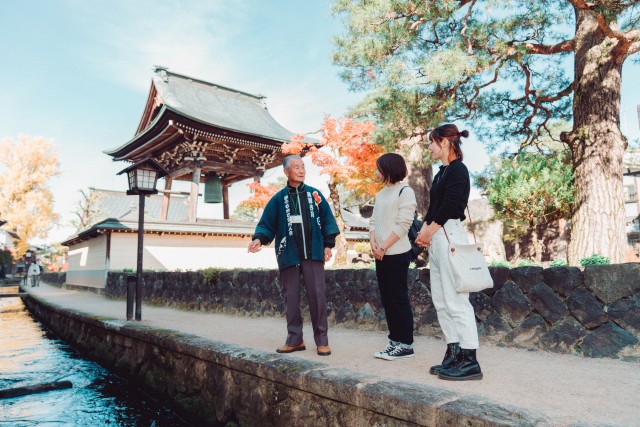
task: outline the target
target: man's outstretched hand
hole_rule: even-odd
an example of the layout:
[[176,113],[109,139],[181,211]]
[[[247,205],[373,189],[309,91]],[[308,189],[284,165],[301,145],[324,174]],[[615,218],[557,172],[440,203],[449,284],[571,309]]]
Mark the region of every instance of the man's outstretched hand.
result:
[[259,239],[254,239],[248,246],[248,252],[253,253],[255,253],[261,250],[261,247],[262,245]]

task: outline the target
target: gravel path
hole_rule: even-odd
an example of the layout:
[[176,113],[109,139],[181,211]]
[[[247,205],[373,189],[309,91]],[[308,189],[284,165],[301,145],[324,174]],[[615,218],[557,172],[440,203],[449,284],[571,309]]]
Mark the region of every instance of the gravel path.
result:
[[[594,359],[486,345],[481,345],[477,355],[484,374],[483,381],[455,382],[443,381],[428,373],[429,366],[440,363],[446,346],[442,341],[420,335],[414,342],[415,358],[397,361],[387,361],[373,358],[372,353],[386,347],[386,332],[357,330],[336,327],[330,328],[329,339],[333,354],[328,357],[316,356],[310,325],[305,325],[307,351],[298,352],[291,356],[324,362],[331,365],[386,378],[426,384],[454,391],[461,394],[472,394],[493,401],[514,405],[547,416],[555,426],[580,425],[640,426],[640,364],[611,359]],[[286,331],[284,318],[232,316],[142,305],[142,323],[149,326],[169,329],[266,351],[273,351],[284,342]],[[61,289],[43,284],[39,287],[26,290],[52,303],[94,315],[125,319],[125,301],[113,301],[88,292]]]

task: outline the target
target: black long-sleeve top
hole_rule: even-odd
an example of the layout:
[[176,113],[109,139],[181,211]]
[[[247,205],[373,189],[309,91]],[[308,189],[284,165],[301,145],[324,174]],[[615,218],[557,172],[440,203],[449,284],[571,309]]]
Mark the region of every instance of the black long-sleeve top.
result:
[[439,225],[443,225],[450,219],[458,219],[462,220],[466,219],[464,211],[468,203],[470,191],[470,179],[467,167],[459,160],[455,160],[447,166],[440,166],[439,172],[435,175],[430,192],[430,204],[424,220],[429,224],[434,221]]

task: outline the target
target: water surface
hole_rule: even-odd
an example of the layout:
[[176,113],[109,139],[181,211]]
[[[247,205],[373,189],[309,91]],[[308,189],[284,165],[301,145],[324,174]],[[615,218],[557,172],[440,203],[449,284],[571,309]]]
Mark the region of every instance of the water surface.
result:
[[[167,408],[124,379],[109,372],[96,363],[83,358],[81,354],[54,336],[32,317],[19,298],[0,298],[0,389],[4,389],[66,380],[73,384],[72,388],[0,400],[0,426],[110,426],[185,426],[189,425]],[[2,287],[0,293],[17,293],[17,288]]]

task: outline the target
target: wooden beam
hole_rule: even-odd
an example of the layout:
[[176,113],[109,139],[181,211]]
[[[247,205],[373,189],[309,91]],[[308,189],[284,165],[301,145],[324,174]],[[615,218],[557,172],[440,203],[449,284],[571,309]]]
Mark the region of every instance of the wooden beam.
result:
[[191,192],[189,198],[188,222],[196,222],[197,214],[197,204],[198,192],[200,181],[201,170],[199,166],[196,166],[193,170],[192,174],[191,187]]
[[165,221],[167,220],[169,206],[170,200],[170,192],[172,184],[173,179],[168,176],[165,180],[165,188],[163,194],[163,198],[161,211],[160,220]]
[[245,175],[247,178],[258,175],[262,176],[263,172],[259,171],[255,165],[243,164],[221,162],[210,160],[206,160],[202,165],[202,169],[206,172],[211,172],[231,174]]
[[229,198],[228,185],[223,185],[222,189],[223,203],[223,218],[225,219],[229,219]]
[[[202,164],[202,172],[208,173],[209,172],[213,172],[226,175],[237,175],[241,176],[245,179],[256,176],[262,177],[264,175],[264,171],[258,170],[254,166],[230,164],[219,162],[207,161]],[[169,172],[169,178],[173,179],[177,179],[191,173],[193,166],[183,166]]]

